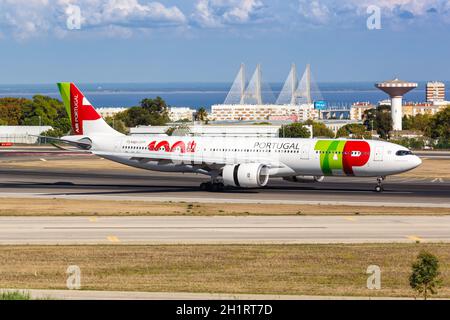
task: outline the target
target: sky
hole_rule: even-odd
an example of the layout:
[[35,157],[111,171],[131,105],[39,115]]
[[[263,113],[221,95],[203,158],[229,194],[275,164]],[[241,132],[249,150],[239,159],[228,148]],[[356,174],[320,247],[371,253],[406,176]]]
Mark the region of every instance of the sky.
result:
[[397,77],[407,80],[450,80],[450,0],[192,0],[149,1],[145,0],[0,0],[0,84],[34,84],[68,81],[87,83],[112,82],[232,82],[241,63],[245,63],[248,74],[252,73],[257,63],[261,64],[264,81],[277,82],[285,79],[293,62],[301,69],[310,62],[315,80],[321,82],[377,81]]

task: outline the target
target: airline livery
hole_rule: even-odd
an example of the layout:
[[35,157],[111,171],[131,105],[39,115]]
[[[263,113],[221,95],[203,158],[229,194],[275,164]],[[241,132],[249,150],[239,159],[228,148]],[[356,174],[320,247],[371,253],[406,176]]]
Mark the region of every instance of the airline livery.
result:
[[421,164],[421,160],[405,147],[383,141],[369,140],[321,139],[230,137],[207,137],[146,135],[130,136],[124,135],[111,128],[102,118],[77,87],[72,83],[57,83],[72,124],[72,135],[63,137],[59,140],[89,151],[98,156],[127,165],[148,170],[161,171],[201,173],[210,176],[210,181],[201,184],[201,190],[219,191],[226,186],[245,188],[266,187],[269,177],[280,177],[289,181],[302,183],[323,181],[324,176],[377,177],[376,192],[383,191],[382,182],[386,176],[397,174],[413,169]]

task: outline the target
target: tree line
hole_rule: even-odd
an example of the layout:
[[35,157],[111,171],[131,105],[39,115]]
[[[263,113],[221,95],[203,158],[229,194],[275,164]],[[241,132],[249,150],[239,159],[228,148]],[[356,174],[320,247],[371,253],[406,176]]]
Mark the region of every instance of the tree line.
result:
[[[58,137],[68,134],[72,128],[65,108],[62,101],[48,96],[36,95],[31,98],[33,99],[5,97],[7,98],[0,98],[0,125],[34,125],[51,126],[53,129],[42,134],[44,135]],[[168,107],[165,101],[160,96],[154,99],[144,98],[138,106],[129,108],[117,114],[113,117],[107,117],[105,120],[118,131],[126,133],[129,127],[141,125],[163,125],[169,122]]]

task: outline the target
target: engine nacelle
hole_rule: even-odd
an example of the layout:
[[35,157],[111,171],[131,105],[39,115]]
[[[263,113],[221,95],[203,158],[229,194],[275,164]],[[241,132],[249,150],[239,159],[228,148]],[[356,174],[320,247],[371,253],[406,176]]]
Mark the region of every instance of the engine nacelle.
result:
[[226,165],[223,169],[222,175],[224,184],[229,186],[247,188],[263,187],[268,184],[269,174],[269,170],[267,166],[263,164],[253,163],[246,163],[244,164],[230,165]]
[[324,176],[292,176],[290,177],[283,177],[284,180],[293,182],[302,183],[310,183],[321,182],[324,180]]

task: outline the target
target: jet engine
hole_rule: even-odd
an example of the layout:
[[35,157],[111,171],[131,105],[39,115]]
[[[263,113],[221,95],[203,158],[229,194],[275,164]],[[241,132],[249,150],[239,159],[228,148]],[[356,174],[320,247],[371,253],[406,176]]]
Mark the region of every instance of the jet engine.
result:
[[284,180],[292,182],[303,183],[310,183],[321,182],[324,180],[324,176],[291,176],[289,177],[283,177]]
[[229,186],[247,188],[263,187],[268,184],[269,174],[269,170],[267,166],[263,164],[253,163],[244,163],[246,164],[227,165],[223,168],[222,175],[223,181],[225,185]]

